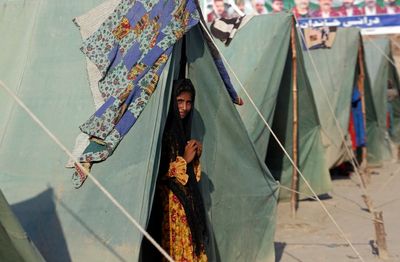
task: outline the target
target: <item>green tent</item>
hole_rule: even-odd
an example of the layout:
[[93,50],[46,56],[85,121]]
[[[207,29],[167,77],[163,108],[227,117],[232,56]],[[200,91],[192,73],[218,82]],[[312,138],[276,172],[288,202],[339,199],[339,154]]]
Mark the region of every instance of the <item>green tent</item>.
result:
[[[324,144],[326,148],[326,157],[327,163],[330,168],[334,167],[346,160],[350,159],[348,151],[346,149],[347,144],[343,143],[343,134],[349,140],[348,132],[352,93],[357,83],[358,52],[361,41],[359,29],[353,28],[344,29],[338,28],[332,48],[319,49],[307,51],[303,51],[306,73],[315,97],[318,114],[322,127]],[[331,109],[328,105],[329,101],[331,105]]]
[[[0,120],[0,182],[22,225],[45,259],[49,261],[79,261],[100,259],[106,261],[138,261],[142,235],[96,187],[89,179],[80,190],[73,189],[70,180],[72,171],[64,168],[67,157],[4,92],[0,91],[0,106],[2,114]],[[203,154],[202,158],[203,178],[201,185],[213,237],[208,250],[210,261],[274,261],[274,235],[278,186],[252,144],[243,123],[223,85],[198,26],[188,32],[185,47],[188,60],[188,76],[197,88],[195,127],[193,136],[203,141]],[[96,5],[99,1],[84,1],[72,4],[66,0],[14,0],[0,6],[0,33],[4,37],[0,44],[2,52],[0,56],[0,79],[16,92],[24,102],[63,143],[72,145],[78,132],[78,127],[94,110],[85,72],[85,57],[78,51],[81,41],[78,31],[70,20]],[[181,49],[177,44],[173,55],[161,77],[156,90],[141,116],[115,152],[108,160],[93,167],[92,173],[144,228],[149,218],[160,154],[160,140],[169,102],[172,80],[179,70]]]
[[[332,48],[319,49],[307,51],[300,43],[303,39],[299,30],[296,37],[298,105],[298,147],[299,167],[305,177],[317,194],[327,193],[332,187],[328,170],[349,159],[350,141],[348,131],[353,88],[357,86],[367,59],[360,56],[361,38],[358,28],[339,28]],[[293,145],[292,132],[293,128],[292,83],[292,50],[290,44],[290,31],[292,23],[289,13],[253,17],[243,28],[237,32],[229,47],[219,43],[219,47],[241,82],[287,151],[292,156]],[[275,139],[270,138],[270,133],[243,91],[238,90],[245,102],[244,106],[238,108],[250,136],[260,155],[266,158],[267,166],[284,187],[291,187],[292,166]],[[372,88],[369,84],[369,70],[365,70],[364,88],[367,117],[376,110],[386,110],[386,106],[382,103],[378,105],[371,100]],[[384,140],[367,132],[368,150],[374,151],[373,145],[383,145]],[[300,178],[299,191],[308,195],[312,194]],[[281,190],[280,198],[289,198],[290,192],[286,190]],[[368,130],[374,129],[372,121],[366,121]],[[333,107],[329,109],[327,98]],[[345,135],[346,143],[342,142]],[[259,32],[269,32],[264,35]],[[368,160],[372,160],[370,154]]]
[[[369,38],[364,41],[364,50],[366,66],[366,70],[368,73],[368,77],[366,83],[369,87],[371,93],[366,93],[366,102],[371,105],[366,111],[367,115],[367,132],[368,162],[372,164],[381,164],[383,160],[387,160],[391,158],[391,152],[389,138],[387,130],[387,110],[388,112],[387,96],[388,80],[393,81],[394,88],[398,88],[398,80],[396,70],[392,64],[387,60],[391,58],[390,41],[384,38],[372,39]],[[394,140],[398,142],[399,122],[398,114],[399,110],[399,101],[393,101],[394,115]]]
[[[219,46],[222,52],[247,91],[289,154],[292,156],[292,124],[293,120],[292,105],[292,51],[290,39],[292,24],[292,18],[290,14],[281,13],[254,17],[238,31],[230,45],[225,47],[220,42]],[[298,76],[297,80],[298,90],[299,134],[298,132],[299,167],[307,180],[318,194],[327,193],[331,188],[331,184],[327,165],[324,157],[325,153],[322,138],[321,124],[318,115],[316,102],[305,71],[304,61],[300,45],[296,43]],[[292,166],[275,139],[270,137],[270,133],[244,92],[240,89],[240,93],[246,105],[237,108],[246,126],[248,132],[259,153],[266,161],[268,167],[274,176],[284,187],[291,187]],[[299,191],[312,195],[310,191],[300,178]],[[288,198],[290,192],[282,188],[280,198]]]
[[[388,95],[389,111],[391,118],[389,133],[391,139],[395,144],[400,145],[400,96],[394,97],[393,100],[389,93]],[[389,73],[388,80],[390,83],[392,89],[397,91],[397,94],[400,94],[400,79],[397,68],[391,63],[395,61],[390,51],[387,55],[391,61],[389,65]]]
[[0,190],[0,255],[1,261],[8,261],[12,262],[25,261],[44,261],[43,257],[42,257],[21,226],[18,220],[12,210],[8,204],[6,199]]

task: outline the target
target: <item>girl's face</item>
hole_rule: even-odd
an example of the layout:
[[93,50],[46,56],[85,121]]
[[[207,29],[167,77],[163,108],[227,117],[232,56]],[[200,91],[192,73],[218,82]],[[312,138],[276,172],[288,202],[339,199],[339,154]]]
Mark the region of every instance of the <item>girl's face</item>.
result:
[[183,119],[188,115],[192,108],[192,95],[190,92],[184,91],[183,91],[176,97],[180,118]]

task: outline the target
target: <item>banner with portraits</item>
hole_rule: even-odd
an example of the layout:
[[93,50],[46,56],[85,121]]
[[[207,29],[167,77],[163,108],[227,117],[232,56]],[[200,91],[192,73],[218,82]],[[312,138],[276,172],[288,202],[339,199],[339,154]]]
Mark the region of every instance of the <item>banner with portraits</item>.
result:
[[400,33],[400,1],[392,0],[382,0],[380,1],[374,0],[302,0],[295,0],[292,2],[293,6],[291,9],[297,20],[299,27],[304,28],[327,26],[330,27],[357,27],[362,28],[364,33]]
[[205,9],[206,20],[211,23],[215,18],[230,18],[245,15],[257,15],[284,12],[290,12],[294,14],[297,20],[299,27],[304,28],[319,27],[323,26],[328,27],[358,27],[362,29],[362,33],[382,34],[393,33],[400,33],[400,0],[202,0],[206,5]]

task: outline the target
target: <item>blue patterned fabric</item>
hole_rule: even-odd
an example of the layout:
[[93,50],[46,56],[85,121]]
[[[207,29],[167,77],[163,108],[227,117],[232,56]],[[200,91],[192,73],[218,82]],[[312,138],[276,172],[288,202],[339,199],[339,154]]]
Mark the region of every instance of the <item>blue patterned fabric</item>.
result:
[[[79,128],[85,133],[92,137],[98,138],[97,142],[92,142],[80,158],[80,162],[95,162],[105,160],[114,150],[124,136],[135,123],[155,89],[162,71],[171,53],[174,44],[192,27],[198,23],[199,15],[194,0],[169,0],[165,1],[153,0],[126,0],[121,2],[111,15],[94,34],[85,41],[81,50],[99,69],[103,77],[99,84],[99,89],[106,102]],[[96,145],[100,139],[102,146],[94,146]],[[94,148],[98,150],[90,150]]]
[[[83,162],[98,162],[103,161],[109,157],[136,121],[145,107],[156,87],[160,76],[171,54],[174,45],[187,31],[198,23],[200,18],[196,0],[123,0],[114,11],[95,33],[85,40],[81,49],[84,54],[96,65],[102,74],[102,78],[99,84],[99,90],[106,102],[80,127],[81,131],[96,139],[90,143],[78,161]],[[233,102],[239,104],[243,103],[235,91],[220,57],[211,40],[206,37],[208,46],[212,51],[214,62]]]

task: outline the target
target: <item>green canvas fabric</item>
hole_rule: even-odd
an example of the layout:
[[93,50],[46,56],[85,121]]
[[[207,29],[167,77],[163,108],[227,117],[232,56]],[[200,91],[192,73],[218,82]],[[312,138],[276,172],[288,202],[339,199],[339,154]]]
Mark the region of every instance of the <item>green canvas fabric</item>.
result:
[[[9,84],[14,92],[18,92],[20,88],[19,79],[15,76],[22,73],[26,63],[26,58],[29,51],[29,45],[35,20],[38,12],[38,1],[25,1],[26,8],[21,8],[22,1],[11,4],[4,0],[0,2],[0,31],[3,35],[7,35],[7,41],[2,41],[2,46],[3,50],[19,50],[19,52],[0,52],[0,72],[9,72],[6,74],[2,73],[2,81],[3,81]],[[14,108],[12,103],[6,96],[2,95],[0,98],[0,103],[3,109],[0,115],[0,137],[4,134],[10,113]]]
[[[26,114],[1,90],[0,92],[2,117],[0,123],[2,127],[0,147],[0,184],[21,224],[46,261],[91,261],[99,258],[103,261],[138,261],[142,235],[94,185],[89,178],[80,190],[73,189],[70,179],[73,171],[63,167],[68,158]],[[188,72],[197,90],[194,136],[203,141],[203,179],[201,185],[213,235],[209,251],[210,261],[274,261],[273,239],[275,228],[276,209],[278,186],[255,149],[236,110],[230,99],[199,33],[199,28],[188,33],[187,48],[189,65]],[[77,127],[90,115],[94,108],[87,82],[85,59],[78,49],[82,40],[71,19],[97,5],[100,1],[84,1],[72,4],[68,0],[16,1],[2,5],[0,13],[14,18],[1,27],[0,35],[8,36],[20,31],[20,37],[26,34],[27,26],[16,18],[25,19],[34,5],[37,9],[28,43],[19,45],[22,38],[6,37],[0,43],[2,54],[16,53],[15,62],[23,60],[19,67],[4,64],[1,58],[0,79],[16,91],[16,85],[21,99],[63,143],[72,147],[78,131]],[[93,166],[92,173],[142,226],[146,225],[151,207],[159,161],[162,129],[166,118],[172,81],[176,74],[180,51],[177,45],[174,55],[162,75],[155,93],[136,124],[112,156],[106,162]]]
[[366,67],[366,69],[368,76],[366,83],[370,91],[365,93],[366,104],[369,106],[366,106],[367,134],[367,142],[368,162],[372,164],[381,164],[383,160],[391,159],[391,154],[389,138],[386,125],[387,109],[387,88],[389,76],[389,62],[383,54],[390,55],[390,42],[386,39],[377,39],[375,40],[369,39],[364,41],[364,52]]
[[[397,144],[400,144],[400,96],[389,102],[391,104],[392,110],[392,120],[390,133],[390,137],[393,142]],[[393,88],[397,90],[399,93],[400,87],[400,82],[398,72],[395,66],[393,66],[390,62],[389,69],[389,80],[391,80],[393,85]],[[393,57],[391,53],[387,54],[391,60],[392,61],[394,61]]]
[[12,211],[5,197],[0,190],[0,260],[5,262],[9,261],[15,262],[22,261],[30,261],[34,262],[39,261],[45,261],[29,238],[26,233],[21,226],[18,220]]
[[[353,28],[343,29],[339,27],[332,48],[319,49],[307,51],[303,50],[306,73],[314,95],[319,119],[322,129],[323,142],[326,149],[326,159],[328,167],[331,168],[336,166],[344,161],[349,159],[349,155],[343,142],[343,135],[348,136],[348,131],[352,91],[356,83],[356,75],[358,51],[360,43],[360,38],[359,29]],[[328,100],[332,107],[334,117],[328,104]],[[335,121],[335,116],[339,124]]]
[[[292,124],[293,120],[292,107],[292,67],[290,41],[290,32],[292,24],[292,17],[288,14],[281,13],[254,17],[242,28],[238,31],[230,45],[226,47],[219,42],[219,47],[236,74],[286,150],[292,157]],[[297,46],[299,110],[299,168],[313,188],[318,194],[327,193],[331,188],[331,184],[328,170],[324,157],[325,153],[321,137],[321,130],[314,98],[305,70],[301,49]],[[274,177],[285,187],[291,187],[292,166],[274,138],[270,138],[270,133],[245,94],[243,90],[238,90],[245,102],[244,106],[237,107],[249,134],[259,153],[265,160]],[[302,193],[312,194],[300,178],[299,189]],[[280,199],[287,199],[291,193],[283,188],[280,192]],[[230,78],[234,79],[232,73]]]
[[279,89],[279,85],[283,75],[283,70],[289,49],[290,33],[292,20],[291,15],[284,13],[279,14],[256,16],[251,19],[243,28],[239,29],[229,46],[225,46],[222,42],[216,40],[217,45],[246,90],[242,90],[234,75],[228,70],[232,80],[244,102],[244,105],[237,108],[252,140],[255,145],[260,156],[265,159],[267,145],[270,137],[270,133],[255,110],[253,106],[245,92],[246,91],[259,109],[268,123],[272,123],[274,113]]
[[[326,161],[326,155],[323,143],[322,128],[318,115],[317,107],[312,89],[306,71],[299,35],[297,35],[296,48],[297,75],[298,115],[298,166],[304,177],[298,174],[298,191],[307,195],[314,195],[303,179],[305,179],[316,194],[322,194],[327,193],[332,189],[332,185]],[[280,85],[280,93],[278,97],[278,104],[274,119],[273,128],[288,153],[293,157],[293,96],[292,87],[294,79],[290,78],[284,78]],[[268,153],[266,161],[268,166],[275,177],[279,179],[281,184],[288,188],[292,186],[293,167],[291,163],[279,147],[275,141],[271,139],[268,149]],[[287,58],[287,64],[284,72],[284,76],[292,76],[292,53]],[[281,189],[280,199],[289,199],[291,192],[287,190]],[[303,194],[298,198],[307,198]]]
[[391,103],[393,112],[392,113],[392,119],[390,137],[393,142],[397,144],[399,144],[400,142],[400,102],[397,98],[396,100],[389,102]]
[[[208,200],[211,205],[209,211],[216,241],[216,251],[222,261],[274,261],[274,255],[273,239],[275,228],[276,204],[278,191],[276,183],[258,154],[247,133],[243,123],[233,104],[229,102],[229,98],[218,75],[209,73],[215,71],[215,67],[210,67],[211,56],[196,28],[188,34],[188,49],[189,77],[197,88],[196,101],[196,107],[199,113],[195,119],[195,129],[198,133],[194,135],[203,142],[205,148],[209,148],[208,154],[204,151],[203,167],[205,176],[210,178],[211,183],[205,186],[206,192],[212,197]],[[204,88],[206,92],[200,92]]]

